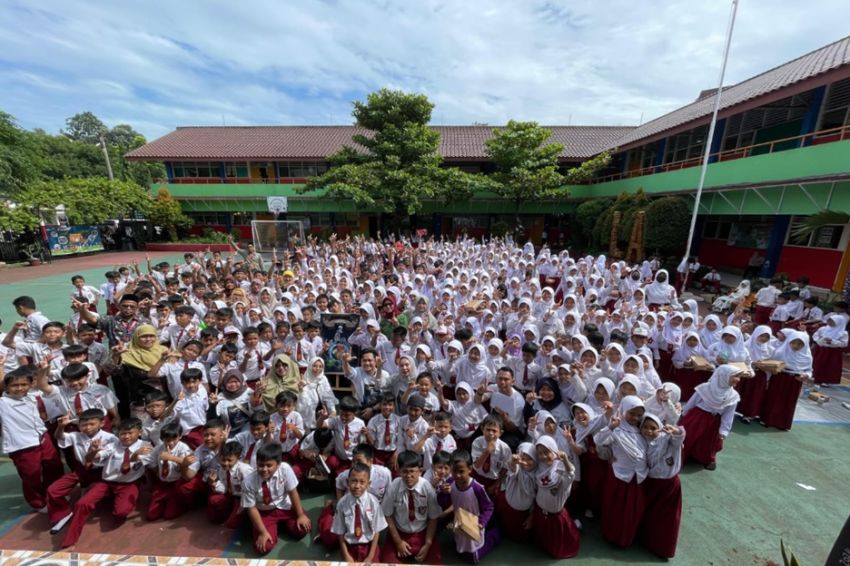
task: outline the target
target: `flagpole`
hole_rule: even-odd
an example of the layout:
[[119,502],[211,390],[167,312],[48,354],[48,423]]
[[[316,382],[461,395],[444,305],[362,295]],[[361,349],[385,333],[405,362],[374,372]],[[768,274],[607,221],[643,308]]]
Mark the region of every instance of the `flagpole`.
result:
[[[688,237],[683,260],[684,265],[688,270],[688,260],[694,236],[695,228],[711,151],[721,99],[724,79],[739,0],[732,0],[732,6],[728,24],[717,90],[715,96],[713,112],[705,144],[705,148],[700,173],[690,225]],[[681,293],[685,293],[688,276],[687,270],[682,283]]]

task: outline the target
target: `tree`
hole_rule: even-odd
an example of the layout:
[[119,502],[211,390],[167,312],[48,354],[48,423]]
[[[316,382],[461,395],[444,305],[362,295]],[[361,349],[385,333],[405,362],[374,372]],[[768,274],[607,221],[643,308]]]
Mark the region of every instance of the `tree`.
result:
[[575,216],[579,234],[580,234],[584,243],[592,249],[601,249],[603,243],[594,237],[594,228],[599,221],[600,217],[613,205],[613,200],[605,198],[595,198],[587,201],[579,205],[576,209]]
[[496,171],[490,178],[490,190],[513,202],[518,225],[519,221],[518,213],[522,203],[558,198],[566,198],[569,194],[566,184],[585,181],[610,161],[610,156],[605,152],[562,174],[560,170],[559,158],[564,149],[563,145],[557,142],[549,142],[553,132],[540,126],[535,122],[520,122],[511,120],[504,128],[493,129],[493,135],[486,143],[486,154],[495,163]]
[[24,188],[26,184],[38,177],[38,170],[34,154],[28,143],[28,133],[20,129],[12,116],[0,110],[0,197],[11,197]]
[[483,177],[465,173],[455,168],[442,168],[439,150],[440,133],[428,127],[433,106],[425,95],[383,89],[368,95],[365,103],[358,101],[354,102],[353,115],[357,126],[369,130],[369,134],[357,134],[351,137],[354,145],[344,147],[330,158],[331,168],[324,174],[310,179],[298,192],[303,193],[324,189],[331,198],[352,200],[359,206],[392,214],[399,223],[402,217],[420,212],[425,201],[445,201],[469,197],[476,188],[483,185]]
[[101,135],[105,135],[108,131],[108,129],[103,122],[90,111],[80,113],[76,114],[66,120],[66,129],[61,132],[73,140],[93,144],[98,142]]
[[657,250],[664,255],[673,255],[682,253],[686,244],[690,225],[691,212],[687,201],[681,197],[669,196],[653,200],[645,209],[646,214],[644,225],[644,245],[648,252]]
[[151,205],[149,213],[149,217],[152,223],[160,226],[167,231],[171,240],[176,242],[178,228],[187,228],[192,225],[192,221],[183,213],[179,202],[173,198],[167,188],[161,187]]
[[38,181],[34,182],[16,198],[19,206],[38,216],[45,211],[54,211],[58,205],[64,205],[66,215],[70,224],[97,224],[112,219],[119,219],[137,212],[146,214],[150,211],[152,199],[145,189],[134,183],[122,181],[109,181],[107,178],[90,178]]

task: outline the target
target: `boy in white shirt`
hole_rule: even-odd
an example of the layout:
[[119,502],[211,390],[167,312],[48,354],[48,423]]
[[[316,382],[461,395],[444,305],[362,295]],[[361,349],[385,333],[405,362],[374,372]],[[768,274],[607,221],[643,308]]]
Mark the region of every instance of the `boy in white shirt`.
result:
[[240,460],[242,452],[242,445],[234,440],[226,443],[222,448],[218,456],[218,468],[210,468],[205,474],[205,479],[210,493],[207,504],[207,515],[211,523],[224,523],[225,527],[232,529],[238,528],[242,524],[243,516],[241,505],[242,484],[254,470],[250,465]]
[[73,275],[71,281],[73,288],[70,293],[70,299],[86,303],[90,310],[97,312],[97,303],[101,293],[99,290],[91,286],[86,285],[85,278],[81,275]]
[[338,407],[338,416],[329,418],[321,413],[317,422],[317,428],[329,428],[333,433],[333,453],[328,457],[326,462],[329,469],[337,475],[350,467],[353,456],[353,449],[366,435],[364,422],[355,416],[360,405],[352,396],[346,396],[341,401]]
[[175,323],[167,327],[160,336],[160,341],[168,343],[171,350],[176,351],[180,350],[188,341],[196,339],[200,332],[195,324],[192,322],[196,315],[195,309],[190,306],[180,306],[175,309],[174,313]]
[[24,332],[23,339],[27,342],[37,342],[41,337],[43,326],[51,321],[39,311],[36,310],[36,304],[33,298],[28,296],[21,296],[14,299],[12,303],[18,315],[25,317],[23,328]]
[[473,475],[476,480],[483,485],[491,496],[495,495],[499,488],[501,481],[507,473],[512,454],[511,450],[507,444],[500,439],[502,432],[502,425],[499,417],[491,415],[484,419],[481,425],[482,435],[473,441],[471,451],[473,462]]
[[332,533],[338,536],[340,551],[343,560],[347,562],[376,562],[378,558],[377,552],[380,533],[387,525],[380,503],[374,495],[367,491],[370,483],[368,466],[359,462],[355,462],[349,472],[347,480],[348,484],[348,493],[338,502],[331,529]]
[[201,386],[202,380],[202,371],[196,368],[190,368],[183,371],[180,376],[183,391],[174,408],[174,413],[184,433],[182,440],[193,450],[203,443],[203,432],[206,421],[206,413],[209,406],[209,399],[207,391]]
[[55,481],[62,477],[64,469],[58,451],[50,438],[43,420],[47,415],[42,416],[41,411],[46,411],[40,397],[30,394],[35,374],[35,366],[22,366],[6,374],[3,379],[4,389],[0,402],[0,428],[3,432],[2,439],[2,449],[12,460],[21,479],[23,495],[29,505],[39,512],[46,510],[47,502],[47,489]]
[[86,411],[92,409],[99,410],[104,418],[103,428],[108,432],[112,429],[112,424],[120,423],[117,408],[117,399],[113,393],[108,387],[89,381],[90,369],[85,364],[76,363],[66,366],[61,372],[63,385],[56,386],[48,384],[48,376],[46,372],[39,372],[37,379],[37,387],[43,393],[45,402],[54,403],[58,414],[72,415],[78,418]]
[[395,400],[393,394],[388,392],[381,400],[380,411],[369,420],[366,432],[368,441],[375,450],[375,461],[382,465],[388,465],[397,449],[396,441],[399,429],[400,418],[395,412]]
[[183,511],[182,503],[177,494],[178,482],[190,481],[195,473],[190,467],[197,461],[193,451],[184,443],[180,441],[182,430],[178,422],[172,422],[162,427],[160,432],[161,444],[157,446],[147,460],[147,465],[155,470],[157,480],[154,484],[146,515],[146,520],[153,521],[161,518],[172,519],[180,515]]
[[181,352],[166,350],[162,355],[161,359],[148,370],[148,377],[153,379],[158,378],[162,379],[167,390],[172,399],[176,399],[183,389],[180,376],[186,369],[198,369],[201,373],[201,382],[208,388],[208,381],[204,364],[196,360],[203,348],[202,344],[196,340],[190,340],[183,345]]
[[266,356],[270,351],[269,346],[259,342],[259,332],[256,327],[246,327],[243,332],[244,347],[238,356],[239,368],[245,377],[247,383],[253,388],[254,383],[264,377],[268,370],[268,364],[264,361]]
[[[425,403],[423,398],[417,396],[409,399],[407,407],[407,415],[401,417],[396,442],[399,450],[410,450],[420,454],[422,453],[421,444],[428,435],[429,425],[422,416]],[[396,470],[397,463],[398,451],[390,461],[390,467]]]
[[73,517],[61,545],[64,549],[76,544],[87,520],[98,504],[109,497],[113,497],[112,515],[122,523],[135,509],[139,493],[139,481],[145,472],[143,457],[151,453],[152,449],[149,444],[141,440],[142,424],[139,419],[132,417],[120,423],[118,435],[118,442],[101,448],[94,457],[93,466],[101,469],[101,480],[94,483],[80,498],[74,505]]
[[457,446],[454,438],[451,434],[451,414],[444,412],[438,412],[434,418],[434,423],[432,427],[428,429],[428,434],[420,440],[416,447],[421,449],[417,451],[423,453],[423,469],[426,473],[431,469],[433,456],[437,452],[444,451],[450,454],[456,450]]
[[278,530],[281,522],[289,534],[297,539],[303,538],[311,529],[311,521],[302,508],[300,497],[297,490],[298,482],[289,465],[282,462],[282,451],[279,444],[272,443],[259,448],[257,456],[257,471],[248,476],[242,487],[241,505],[246,511],[252,525],[252,538],[255,549],[260,555],[267,555],[278,542]]
[[299,441],[303,438],[305,431],[302,417],[295,409],[297,402],[297,397],[292,391],[283,391],[276,396],[275,401],[277,411],[269,416],[273,429],[277,431],[277,437],[283,451],[283,460],[291,466],[297,461],[299,449]]
[[178,400],[176,397],[169,405],[167,394],[161,391],[154,391],[145,396],[145,410],[146,414],[142,422],[142,439],[148,442],[155,447],[161,444],[160,432],[163,427],[174,420],[175,417],[173,413],[174,407]]

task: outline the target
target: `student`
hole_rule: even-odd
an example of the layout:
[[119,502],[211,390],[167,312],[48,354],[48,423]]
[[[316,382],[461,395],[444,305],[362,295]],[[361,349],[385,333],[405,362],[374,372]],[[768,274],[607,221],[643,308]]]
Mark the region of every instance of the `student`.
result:
[[257,454],[257,470],[247,477],[242,488],[241,504],[249,517],[252,527],[252,540],[256,551],[262,555],[268,554],[278,542],[278,530],[282,526],[289,535],[297,539],[303,538],[311,529],[311,521],[302,508],[300,497],[297,490],[298,482],[289,465],[282,461],[283,452],[279,444],[271,443],[261,447]]
[[223,523],[226,528],[233,529],[239,528],[243,520],[244,515],[241,507],[241,498],[242,486],[247,478],[254,470],[249,464],[240,460],[242,455],[242,445],[234,439],[223,444],[217,458],[217,466],[210,466],[204,474],[204,480],[207,484],[209,495],[207,502],[207,516],[210,522],[217,524]]
[[537,488],[535,473],[537,466],[537,452],[533,443],[525,442],[520,444],[515,455],[513,455],[507,473],[505,490],[499,491],[494,501],[495,516],[498,521],[501,532],[508,538],[515,541],[526,543],[531,541],[532,535],[532,521]]
[[454,393],[455,400],[442,399],[443,410],[451,414],[452,431],[458,447],[467,450],[471,447],[472,438],[482,421],[488,414],[481,402],[481,397],[473,392],[472,386],[465,382],[461,382],[456,385]]
[[480,536],[480,540],[475,540],[459,529],[454,530],[455,545],[458,553],[468,562],[476,564],[495,548],[501,538],[499,528],[488,526],[493,515],[494,507],[484,487],[473,478],[473,457],[468,451],[458,450],[452,456],[452,473],[454,480],[451,495],[452,506],[455,510],[461,508],[478,517]]
[[184,432],[183,441],[193,450],[203,443],[203,430],[206,419],[206,413],[209,407],[209,397],[206,390],[201,386],[202,380],[202,372],[196,368],[189,368],[182,371],[180,375],[181,384],[183,388],[182,395],[174,406],[174,414]]
[[564,507],[569,496],[574,475],[574,468],[567,454],[560,450],[552,437],[543,435],[535,443],[538,464],[534,473],[536,481],[536,496],[533,520],[534,543],[554,558],[561,559],[573,557],[579,552],[580,536],[577,526]]
[[361,441],[361,437],[365,437],[365,425],[361,419],[355,416],[361,405],[352,396],[345,396],[339,404],[339,416],[333,417],[319,416],[318,426],[330,429],[333,433],[333,454],[328,457],[326,462],[331,471],[337,475],[350,467],[354,447]]
[[248,464],[253,468],[256,464],[256,452],[262,445],[275,441],[269,413],[262,409],[257,409],[251,414],[249,422],[249,430],[240,432],[233,436],[233,440],[239,443],[242,448],[240,460]]
[[608,426],[596,434],[594,440],[598,447],[609,447],[613,455],[606,482],[602,502],[601,532],[604,538],[616,546],[625,547],[630,546],[636,537],[645,507],[645,500],[641,484],[645,480],[648,470],[646,462],[646,443],[640,433],[639,426],[645,410],[643,403],[637,396],[626,396],[620,403],[617,416],[612,417]]
[[54,403],[57,413],[72,415],[76,418],[88,409],[100,410],[104,418],[103,428],[108,432],[112,429],[112,423],[118,423],[117,400],[111,390],[107,387],[96,383],[92,385],[89,381],[90,369],[85,365],[76,363],[66,366],[61,373],[63,385],[57,386],[49,385],[47,373],[42,372],[38,373],[37,387],[43,394],[45,402]]
[[754,330],[746,343],[754,372],[752,376],[743,373],[737,389],[741,398],[736,410],[740,415],[743,423],[748,424],[759,415],[767,388],[768,377],[765,371],[761,368],[760,363],[771,358],[774,350],[772,332],[771,328],[766,325],[759,325]]
[[50,534],[57,534],[66,526],[74,515],[67,499],[77,486],[87,487],[100,479],[100,471],[91,467],[97,452],[110,447],[119,440],[113,435],[102,430],[104,414],[100,409],[87,409],[74,418],[78,421],[79,432],[65,432],[65,428],[72,423],[72,417],[66,414],[59,418],[55,435],[59,449],[72,448],[76,462],[72,471],[64,475],[49,486],[47,493],[48,518],[51,524]]
[[679,424],[689,432],[682,456],[684,462],[691,458],[704,465],[705,469],[712,470],[716,469],[716,454],[722,449],[724,440],[731,431],[736,407],[740,397],[735,387],[740,382],[742,371],[733,365],[722,365],[715,370],[708,382],[698,386],[694,394],[683,409],[683,415]]
[[680,403],[681,393],[679,386],[671,382],[662,383],[662,388],[657,389],[654,395],[645,401],[645,408],[647,412],[655,415],[662,420],[662,423],[673,425],[677,424],[681,415],[682,407]]
[[231,436],[248,430],[250,417],[254,410],[262,405],[262,400],[260,396],[246,385],[244,377],[238,369],[231,369],[224,375],[222,386],[218,392],[210,395],[210,404],[214,406],[215,415],[224,421],[229,427]]
[[643,484],[646,502],[646,506],[640,532],[643,545],[651,552],[660,557],[669,559],[674,557],[677,545],[682,509],[682,492],[679,477],[682,461],[682,447],[685,437],[685,430],[672,424],[663,424],[661,419],[652,413],[646,412],[641,422],[641,433],[647,443],[647,464],[649,468],[648,476]]
[[195,340],[199,333],[197,326],[193,324],[193,320],[196,316],[196,310],[190,306],[180,306],[174,310],[175,323],[166,327],[159,337],[161,341],[167,343],[172,351],[180,351],[184,345],[191,340]]
[[[407,414],[400,418],[396,443],[399,451],[406,450],[411,450],[422,455],[422,446],[428,435],[429,425],[423,416],[425,401],[420,397],[411,397],[407,405]],[[392,460],[391,458],[391,466],[394,464],[398,454],[398,451]]]
[[296,461],[299,450],[299,442],[305,434],[304,426],[302,417],[295,409],[297,401],[296,395],[289,391],[283,391],[276,397],[276,412],[271,415],[271,422],[273,429],[277,431],[277,437],[283,451],[283,460],[291,465]]
[[812,375],[815,383],[828,386],[841,383],[843,359],[843,352],[848,344],[848,333],[846,329],[848,319],[847,315],[833,313],[826,316],[826,324],[815,331],[812,339],[815,343],[813,350],[813,368]]
[[66,367],[72,364],[81,364],[89,369],[88,380],[90,384],[100,384],[106,386],[106,379],[101,380],[98,368],[92,362],[88,361],[88,351],[87,347],[80,344],[71,344],[62,348],[62,364]]
[[781,430],[790,430],[792,426],[797,400],[801,395],[802,383],[811,377],[813,366],[813,358],[809,346],[809,337],[807,333],[784,328],[785,340],[774,352],[773,359],[784,362],[785,366],[782,372],[774,375],[770,378],[760,413],[760,423],[764,426],[777,428]]
[[433,425],[426,431],[426,435],[422,437],[415,447],[417,452],[423,453],[423,468],[425,472],[429,471],[432,466],[432,460],[435,453],[444,451],[450,454],[454,452],[457,448],[455,440],[451,435],[451,415],[444,412],[440,412],[435,415]]
[[343,560],[347,562],[376,562],[380,532],[386,528],[387,524],[380,502],[368,489],[370,482],[370,468],[361,462],[355,462],[348,472],[347,482],[348,492],[337,504],[331,531],[338,536],[340,551]]
[[390,485],[381,504],[383,512],[386,517],[388,534],[381,550],[380,561],[389,564],[401,563],[412,559],[418,562],[430,564],[441,564],[442,560],[439,546],[435,540],[437,529],[437,521],[442,512],[435,491],[429,482],[422,477],[421,456],[413,451],[402,451],[398,458],[399,475]]
[[121,422],[118,428],[118,440],[97,450],[92,462],[93,466],[101,469],[101,480],[93,483],[73,506],[72,519],[61,544],[62,548],[72,547],[78,541],[84,526],[88,518],[100,502],[112,497],[112,516],[122,524],[135,509],[139,494],[139,483],[145,472],[144,457],[150,454],[152,449],[149,444],[141,440],[142,424],[138,418],[131,417]]
[[0,399],[0,428],[3,432],[2,437],[2,449],[11,459],[21,480],[23,496],[27,502],[35,511],[42,513],[47,511],[47,490],[52,483],[63,476],[63,465],[55,446],[47,431],[41,411],[47,411],[38,407],[44,405],[40,398],[30,392],[32,388],[35,375],[35,366],[22,366],[4,375],[3,380],[3,393]]
[[440,518],[441,522],[447,519],[451,512],[451,487],[453,483],[453,479],[451,475],[451,454],[444,451],[439,451],[433,455],[432,460],[431,469],[423,474],[424,479],[430,482],[436,493],[438,502],[443,512]]
[[376,414],[369,420],[366,431],[367,440],[375,450],[375,460],[382,465],[389,465],[398,448],[396,442],[399,432],[400,417],[395,413],[395,400],[393,394],[388,392],[384,394],[380,406],[380,412]]
[[161,518],[174,519],[184,511],[181,500],[178,496],[178,482],[189,481],[195,474],[190,468],[197,461],[191,448],[179,439],[184,434],[178,422],[171,422],[162,427],[160,434],[161,443],[155,448],[148,461],[148,466],[155,470],[156,476],[145,517],[147,521],[153,521]]
[[770,319],[771,314],[776,305],[778,296],[780,295],[783,282],[782,278],[774,277],[769,284],[758,291],[756,295],[756,304],[754,318],[754,323],[758,325],[767,325]]
[[265,376],[268,370],[264,357],[270,350],[259,341],[259,330],[255,327],[251,326],[246,328],[242,331],[242,335],[244,343],[244,348],[237,359],[240,371],[242,372],[249,386],[253,386],[258,381]]
[[[19,316],[25,317],[24,324],[20,327],[23,332],[23,338],[25,342],[37,342],[41,337],[43,327],[51,321],[43,315],[37,309],[35,301],[32,297],[26,296],[19,296],[11,302]],[[17,323],[13,329],[18,329]]]
[[142,421],[142,439],[148,442],[155,447],[161,444],[160,433],[163,426],[173,421],[174,417],[173,409],[178,399],[176,398],[169,404],[167,395],[161,391],[155,391],[148,394],[145,399],[145,415]]
[[203,363],[197,360],[203,348],[203,343],[197,340],[190,340],[185,342],[179,352],[167,350],[163,351],[160,358],[155,365],[148,370],[148,377],[153,379],[159,378],[172,398],[177,398],[183,389],[180,376],[184,370],[192,368],[201,371],[201,382],[208,388],[207,372]]
[[511,448],[500,439],[502,432],[501,420],[497,416],[490,415],[484,419],[481,425],[482,435],[473,441],[471,450],[472,458],[472,474],[479,483],[483,485],[489,494],[493,495],[497,493],[501,481],[507,473],[507,468],[512,456]]

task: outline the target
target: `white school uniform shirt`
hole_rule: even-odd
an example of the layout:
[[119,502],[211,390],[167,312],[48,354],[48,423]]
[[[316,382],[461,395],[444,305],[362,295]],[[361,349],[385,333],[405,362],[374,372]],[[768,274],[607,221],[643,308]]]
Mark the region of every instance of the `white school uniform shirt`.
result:
[[[515,389],[512,389],[510,395],[513,402],[513,412],[506,415],[520,430],[525,430],[526,426],[523,416],[523,412],[525,404],[525,400],[522,394]],[[493,396],[497,394],[502,395],[506,395],[498,391],[498,386],[494,384],[487,387],[491,404],[491,408],[494,406],[492,400]]]
[[[421,453],[421,451],[415,449],[415,445],[426,435],[429,427],[428,422],[421,416],[415,421],[411,423],[409,415],[405,415],[400,418],[396,444],[400,450],[409,450]],[[407,433],[408,428],[413,428],[413,436],[409,437]]]
[[[368,488],[368,492],[374,495],[380,501],[382,501],[389,486],[393,480],[391,471],[384,466],[374,464],[370,466],[370,483]],[[336,490],[344,493],[348,493],[348,479],[350,470],[346,470],[337,476],[335,483]]]
[[[609,427],[605,427],[594,435],[594,441],[597,447],[609,447],[613,455],[612,460],[612,469],[616,478],[627,483],[634,479],[639,483],[643,482],[648,471],[645,456],[645,443],[640,436],[639,431],[627,430],[625,424],[621,423],[619,427],[612,431]],[[619,435],[629,435],[641,438],[636,442],[644,448],[644,452],[641,456],[637,454],[631,455],[618,440]],[[734,417],[734,405],[732,408]]]
[[259,342],[255,348],[251,350],[244,349],[240,351],[237,357],[238,365],[241,367],[242,362],[247,358],[247,362],[245,366],[245,371],[242,372],[246,381],[255,381],[260,379],[265,375],[269,368],[269,362],[263,359],[270,350],[269,346]]
[[197,461],[188,467],[195,472],[202,471],[207,474],[211,471],[219,472],[220,464],[218,457],[218,452],[214,451],[203,444],[195,449],[194,454]]
[[781,292],[782,291],[771,285],[769,285],[759,290],[756,295],[756,302],[758,306],[773,307],[776,303],[776,299]]
[[[370,543],[372,539],[387,527],[387,523],[379,501],[376,497],[367,491],[361,497],[356,498],[350,493],[346,494],[337,504],[331,528],[332,534],[343,535],[346,544],[363,544]],[[359,507],[360,517],[360,537],[356,533],[355,528],[357,509]]]
[[209,402],[207,392],[203,387],[199,387],[198,391],[194,393],[185,392],[185,397],[176,403],[173,411],[177,418],[184,433],[187,434],[193,429],[206,424],[206,413],[209,406]]
[[305,431],[303,419],[297,411],[293,410],[284,418],[277,412],[270,415],[270,422],[274,425],[276,432],[276,436],[282,447],[284,453],[288,453],[299,443],[299,439],[292,433],[287,430],[289,424],[294,425],[303,435]]
[[389,374],[394,375],[399,372],[397,362],[402,357],[407,356],[410,352],[410,346],[405,342],[398,347],[393,346],[391,341],[387,340],[378,344],[377,350],[383,362],[383,367]]
[[54,350],[44,343],[36,341],[24,341],[16,343],[16,348],[15,355],[19,358],[26,357],[31,360],[34,366],[51,356],[53,356],[49,363],[50,372],[49,377],[50,384],[62,383],[61,374],[65,361],[61,351],[61,346]]
[[108,387],[98,384],[90,384],[83,390],[78,392],[63,385],[54,385],[50,394],[43,397],[46,403],[52,403],[61,414],[76,415],[76,399],[80,398],[81,412],[88,409],[100,409],[104,415],[117,406],[117,399],[114,394]]
[[51,321],[39,311],[35,311],[27,316],[25,320],[26,324],[23,339],[27,342],[36,342],[41,338],[42,332],[42,327]]
[[442,450],[451,454],[455,451],[457,447],[456,442],[453,436],[449,433],[445,438],[441,438],[434,432],[425,442],[423,448],[423,470],[429,470],[432,466],[432,460],[435,453]]
[[242,453],[240,457],[241,461],[248,464],[253,468],[256,468],[256,455],[259,448],[265,444],[265,438],[255,439],[250,430],[237,433],[231,440],[237,441],[242,447]]
[[414,397],[418,397],[423,399],[425,405],[424,407],[424,411],[429,412],[436,412],[440,410],[441,406],[439,399],[436,394],[432,391],[428,393],[427,397],[422,397],[418,390],[414,390],[411,394],[411,398]]
[[[388,489],[381,504],[384,515],[392,516],[398,530],[406,534],[418,533],[425,530],[429,520],[438,518],[441,514],[442,510],[438,502],[436,493],[428,481],[420,477],[415,486],[409,489],[401,477],[393,480]],[[408,505],[410,491],[414,499],[414,521],[409,520],[409,509]]]
[[511,508],[520,511],[529,511],[534,504],[536,496],[537,486],[535,477],[533,472],[528,472],[517,466],[516,471],[512,471],[509,467],[506,479],[505,495],[507,502]]
[[172,398],[176,398],[183,389],[180,377],[181,373],[186,369],[193,368],[201,370],[201,380],[202,384],[208,384],[207,373],[204,364],[196,360],[191,362],[180,359],[178,360],[164,363],[160,368],[159,372],[159,376],[165,378],[168,390]]
[[683,428],[679,428],[679,434],[673,434],[663,433],[654,440],[648,443],[647,454],[647,463],[649,467],[648,477],[664,479],[669,479],[674,477],[679,474],[682,466],[682,448],[686,432]]
[[25,395],[18,399],[11,397],[7,394],[3,394],[0,398],[0,427],[2,427],[2,449],[4,453],[8,454],[40,445],[42,437],[46,432],[46,427],[40,416],[35,395]]
[[89,285],[85,285],[80,289],[74,286],[69,293],[70,298],[74,300],[78,300],[81,298],[85,298],[89,304],[95,305],[101,294],[99,290]]
[[267,481],[271,499],[271,503],[264,503],[263,486],[264,481],[256,471],[249,475],[242,486],[241,503],[242,507],[246,509],[254,507],[261,511],[268,511],[274,509],[291,510],[291,500],[288,494],[297,488],[298,481],[290,466],[285,462],[280,464],[277,470]]
[[[483,477],[491,479],[497,479],[503,469],[507,469],[512,456],[510,448],[503,440],[497,439],[494,453],[490,455],[490,469],[486,472],[473,464],[473,469]],[[472,458],[474,462],[484,453],[487,447],[487,441],[482,436],[475,439],[472,444],[471,449]]]
[[291,347],[291,354],[289,354],[290,358],[301,368],[307,368],[310,361],[317,356],[312,343],[305,335],[301,340],[294,340],[294,336],[291,345],[287,344],[286,346]]
[[546,486],[541,486],[538,479],[536,480],[537,488],[535,501],[537,506],[543,511],[548,514],[557,514],[562,510],[570,493],[574,476],[574,471],[568,471],[560,461],[556,461],[549,473],[548,479],[551,483]]
[[[161,460],[161,455],[165,449],[164,443],[156,447],[148,459],[148,467],[155,469],[157,477],[160,481],[169,483],[178,481],[182,476],[182,472],[179,465],[175,462],[169,461],[165,462]],[[181,441],[178,441],[171,453],[174,457],[183,458],[193,453],[190,447]],[[168,465],[168,474],[162,474],[164,464]]]
[[[340,417],[330,417],[326,422],[328,427],[333,431],[333,449],[336,456],[340,459],[350,461],[353,456],[353,449],[365,436],[365,423],[360,419],[356,417],[346,425],[342,421]],[[345,443],[345,434],[346,426],[348,429],[348,444]]]
[[160,434],[163,427],[167,424],[173,421],[176,417],[173,413],[156,420],[147,415],[143,418],[142,425],[142,434],[141,438],[151,443],[152,446],[156,447],[161,444],[161,439]]
[[[102,468],[102,479],[107,482],[124,483],[129,484],[138,480],[145,474],[145,466],[141,457],[133,462],[132,455],[148,444],[140,439],[128,447],[123,446],[119,441],[98,452],[94,460],[94,466]],[[129,470],[126,474],[122,472],[125,454],[129,454]]]
[[384,417],[382,413],[377,413],[370,419],[367,427],[370,434],[374,441],[374,448],[378,450],[392,452],[396,451],[397,447],[396,441],[399,429],[400,417],[392,412],[389,417]]
[[[734,421],[734,417],[736,405],[732,405],[725,407],[720,414],[720,419],[719,435],[725,439],[731,431]],[[703,400],[699,393],[695,391],[683,408],[681,413],[684,415],[695,406],[710,414],[714,415],[718,414],[717,411],[709,407]]]
[[464,404],[460,404],[460,402],[455,400],[449,401],[448,410],[452,416],[452,429],[455,436],[459,438],[468,438],[473,435],[482,421],[488,414],[485,408],[479,403],[475,402],[472,397]]
[[[542,367],[534,361],[530,364],[525,364],[522,358],[514,357],[509,356],[506,361],[506,365],[512,369],[514,373],[514,387],[521,391],[534,391],[536,383],[544,377],[544,372]],[[525,378],[526,374],[527,367],[527,383]]]
[[771,321],[775,321],[786,322],[793,319],[792,312],[792,307],[791,302],[785,303],[787,304],[776,305],[774,309],[769,318]]
[[[254,471],[253,467],[245,462],[238,461],[229,472],[230,476],[230,493],[228,493],[227,472],[220,468],[216,471],[217,479],[215,483],[212,487],[212,493],[230,495],[241,497],[243,483]],[[205,482],[210,478],[211,469],[204,472],[204,480]]]
[[168,326],[160,336],[160,340],[164,342],[168,342],[169,346],[172,351],[177,351],[181,349],[183,345],[193,338],[192,330],[198,337],[200,333],[196,325],[190,322],[185,328],[176,323]]
[[57,442],[60,449],[72,448],[78,462],[85,462],[86,455],[93,440],[100,440],[100,450],[108,448],[113,444],[119,443],[118,438],[112,434],[100,429],[93,437],[89,437],[81,432],[64,432],[62,439]]

